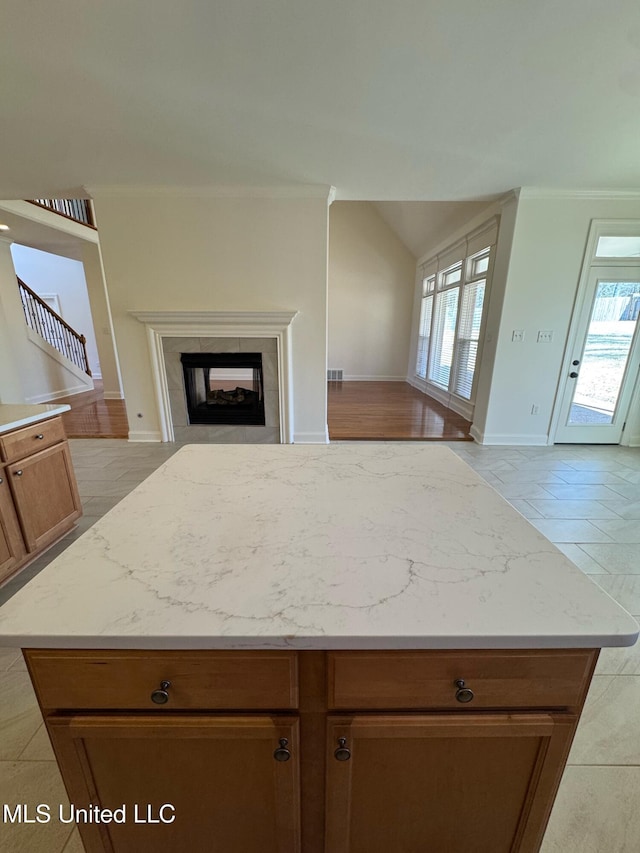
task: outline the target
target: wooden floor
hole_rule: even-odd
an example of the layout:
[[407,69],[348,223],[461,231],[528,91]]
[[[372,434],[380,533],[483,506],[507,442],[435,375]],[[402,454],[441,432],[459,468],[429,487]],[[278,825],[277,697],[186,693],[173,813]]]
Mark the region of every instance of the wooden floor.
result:
[[469,431],[471,423],[405,382],[328,382],[328,418],[329,436],[331,440],[449,440],[472,441]]
[[105,400],[103,395],[102,382],[94,379],[94,390],[58,399],[50,402],[67,404],[71,406],[71,411],[63,413],[62,417],[67,437],[72,438],[128,438],[128,424],[125,404],[123,400]]

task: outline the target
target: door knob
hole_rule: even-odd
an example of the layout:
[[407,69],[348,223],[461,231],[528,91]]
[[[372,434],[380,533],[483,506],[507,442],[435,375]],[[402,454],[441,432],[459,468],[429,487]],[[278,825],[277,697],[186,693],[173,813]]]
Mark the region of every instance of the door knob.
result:
[[574,379],[578,377],[578,373],[576,371],[572,371],[571,373],[570,371],[569,377]]

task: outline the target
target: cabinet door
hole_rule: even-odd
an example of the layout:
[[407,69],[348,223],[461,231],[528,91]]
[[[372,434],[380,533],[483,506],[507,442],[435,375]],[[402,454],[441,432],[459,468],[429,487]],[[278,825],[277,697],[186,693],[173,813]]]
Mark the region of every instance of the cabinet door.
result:
[[[577,718],[539,714],[495,715],[467,714],[462,715],[358,716],[331,719],[328,723],[326,853],[512,853],[538,850],[575,727]],[[337,752],[342,747],[350,752]]]
[[[177,715],[158,716],[80,716],[48,719],[47,724],[70,799],[79,808],[92,803],[111,810],[125,806],[126,823],[79,825],[87,853],[138,853],[155,850],[170,853],[205,851],[212,853],[299,853],[298,722],[296,718],[255,716],[202,717]],[[173,823],[136,823],[136,805],[138,818],[151,814],[157,820],[165,803],[165,819],[175,815]]]
[[22,561],[26,553],[23,540],[15,513],[11,494],[4,470],[0,469],[0,581],[12,573],[13,569]]
[[36,551],[47,545],[65,532],[81,514],[81,506],[68,446],[65,442],[39,452],[10,465],[6,469],[13,493],[20,523],[28,551]]

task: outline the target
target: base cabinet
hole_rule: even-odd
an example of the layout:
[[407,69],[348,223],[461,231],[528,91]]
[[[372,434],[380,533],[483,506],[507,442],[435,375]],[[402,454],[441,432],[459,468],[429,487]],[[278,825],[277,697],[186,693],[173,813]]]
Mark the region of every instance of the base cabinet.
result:
[[[142,850],[235,853],[538,853],[597,658],[597,650],[574,650],[354,652],[224,651],[103,651],[25,650],[26,660],[71,801],[78,807],[127,808],[127,823],[78,826],[87,853],[138,853]],[[135,806],[156,815],[165,803],[175,808],[175,822],[147,825],[134,822]]]
[[499,715],[466,714],[461,717],[448,715],[392,716],[357,716],[330,720],[328,724],[326,850],[335,853],[386,853],[393,851],[508,853],[515,850],[536,850],[540,824],[540,809],[544,810],[552,790],[559,756],[566,752],[574,729],[574,719],[535,714]]
[[66,440],[61,418],[56,417],[33,425],[4,433],[0,437],[0,582],[8,577],[69,530],[82,513],[82,509],[68,444]]
[[26,553],[24,541],[21,534],[8,483],[4,473],[0,468],[0,582],[13,573],[24,560]]
[[64,770],[71,801],[81,808],[92,802],[114,813],[118,820],[81,827],[87,851],[130,853],[155,850],[171,853],[206,851],[210,853],[300,853],[299,752],[297,719],[238,715],[203,719],[197,716],[171,715],[162,717],[77,716],[51,719],[48,732]]

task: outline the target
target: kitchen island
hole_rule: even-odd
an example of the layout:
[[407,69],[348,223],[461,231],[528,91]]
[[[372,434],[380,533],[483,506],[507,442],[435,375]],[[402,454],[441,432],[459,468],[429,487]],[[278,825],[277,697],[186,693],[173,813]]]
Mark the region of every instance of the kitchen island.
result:
[[[195,446],[182,449],[0,610],[0,643],[22,645],[70,796],[79,808],[129,809],[125,822],[92,822],[79,826],[87,851],[182,850],[374,853],[385,851],[511,853],[538,850],[600,647],[634,643],[637,623],[447,448],[412,444],[319,446]],[[145,808],[160,823],[134,823],[134,804]]]

